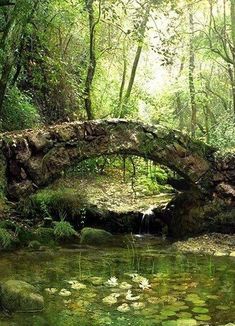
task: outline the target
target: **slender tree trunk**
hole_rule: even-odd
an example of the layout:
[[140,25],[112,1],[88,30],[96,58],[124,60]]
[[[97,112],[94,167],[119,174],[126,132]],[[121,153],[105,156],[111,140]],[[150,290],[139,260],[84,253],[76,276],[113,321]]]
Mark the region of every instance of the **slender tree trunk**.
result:
[[179,121],[178,127],[180,131],[181,130],[182,130],[184,126],[183,115],[183,107],[181,99],[180,93],[178,90],[176,93],[176,108],[175,112]]
[[89,60],[86,79],[85,84],[84,92],[84,96],[85,108],[88,120],[90,120],[94,118],[94,116],[92,106],[91,93],[92,85],[96,69],[96,64],[95,43],[95,28],[98,23],[99,23],[101,11],[101,2],[99,2],[99,15],[97,20],[95,20],[93,4],[94,0],[86,0],[86,6],[88,14],[89,20]]
[[231,16],[231,28],[232,44],[231,48],[232,52],[233,66],[233,71],[232,76],[233,74],[232,83],[232,92],[233,106],[234,122],[235,120],[235,0],[230,0],[231,2],[231,10],[230,8]]
[[194,23],[192,9],[190,5],[189,8],[189,57],[189,76],[188,74],[189,80],[189,91],[190,95],[191,113],[191,137],[195,137],[196,126],[197,122],[197,112],[195,98],[195,91],[194,78],[195,62],[194,45],[193,41],[194,35]]
[[122,112],[123,100],[123,95],[126,81],[127,67],[126,49],[126,46],[125,41],[124,39],[123,52],[123,66],[122,79],[120,88],[119,93],[119,97],[118,101],[117,110],[116,116],[119,117],[121,112]]
[[143,47],[143,43],[145,35],[145,33],[149,17],[149,15],[151,7],[151,1],[148,5],[144,15],[143,20],[140,27],[140,31],[139,33],[140,35],[138,41],[138,45],[133,63],[131,71],[131,73],[127,89],[124,98],[123,97],[122,109],[120,113],[120,118],[121,118],[125,117],[126,113],[127,106],[130,98],[135,79],[136,73],[138,66],[141,54]]

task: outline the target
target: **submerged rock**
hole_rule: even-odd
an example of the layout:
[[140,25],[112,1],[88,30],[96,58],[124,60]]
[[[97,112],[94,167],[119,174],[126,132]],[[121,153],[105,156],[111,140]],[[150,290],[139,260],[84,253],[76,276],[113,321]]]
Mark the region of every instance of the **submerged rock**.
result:
[[83,244],[97,245],[102,244],[110,243],[110,242],[112,239],[112,234],[104,230],[100,229],[86,227],[81,230],[81,237],[80,242]]
[[26,312],[39,311],[43,310],[44,306],[44,300],[42,296],[38,293],[36,288],[32,285],[26,282],[18,280],[9,280],[1,284],[1,303],[2,307],[8,311],[15,312]]

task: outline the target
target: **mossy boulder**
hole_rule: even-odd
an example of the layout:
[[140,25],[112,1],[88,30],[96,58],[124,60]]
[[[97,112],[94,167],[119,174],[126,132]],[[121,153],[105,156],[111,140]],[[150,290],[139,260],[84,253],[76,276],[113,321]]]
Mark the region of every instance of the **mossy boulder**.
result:
[[8,311],[13,312],[28,312],[39,311],[43,310],[44,306],[44,300],[42,296],[38,292],[36,288],[32,285],[26,282],[18,280],[9,280],[1,284],[1,303],[2,307]]
[[95,245],[106,244],[111,242],[113,237],[112,234],[102,229],[99,229],[87,227],[81,230],[81,234],[80,243],[84,244]]

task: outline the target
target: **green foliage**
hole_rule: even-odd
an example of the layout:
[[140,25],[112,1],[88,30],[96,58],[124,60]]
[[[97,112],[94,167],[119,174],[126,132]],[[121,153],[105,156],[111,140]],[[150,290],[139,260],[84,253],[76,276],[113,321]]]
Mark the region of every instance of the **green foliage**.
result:
[[0,228],[0,248],[6,249],[10,247],[12,245],[13,241],[13,237],[11,233],[7,230],[1,227]]
[[2,124],[1,128],[5,131],[18,130],[35,127],[39,125],[40,121],[40,117],[35,106],[32,105],[29,97],[21,92],[14,86],[8,93],[3,107],[2,118]]
[[57,239],[68,239],[76,235],[76,232],[70,223],[66,221],[62,220],[58,222],[55,222],[54,230],[54,234]]
[[64,188],[57,190],[49,189],[45,189],[38,192],[30,197],[27,202],[21,203],[20,209],[23,215],[30,217],[38,217],[43,218],[47,217],[60,218],[62,212],[66,212],[68,216],[72,219],[76,216],[80,215],[81,210],[84,208],[85,201],[84,195],[79,193],[78,190],[70,188]]
[[155,166],[154,174],[155,180],[156,180],[158,184],[163,185],[165,185],[167,183],[168,175],[166,171],[167,170],[165,170],[158,166]]
[[35,234],[36,238],[35,240],[45,245],[53,245],[55,241],[54,232],[52,228],[40,227],[36,229]]
[[235,147],[235,124],[232,119],[232,116],[225,115],[223,118],[222,116],[220,120],[213,128],[213,129],[211,133],[211,138],[210,143],[218,148],[222,149],[225,148],[231,148]]

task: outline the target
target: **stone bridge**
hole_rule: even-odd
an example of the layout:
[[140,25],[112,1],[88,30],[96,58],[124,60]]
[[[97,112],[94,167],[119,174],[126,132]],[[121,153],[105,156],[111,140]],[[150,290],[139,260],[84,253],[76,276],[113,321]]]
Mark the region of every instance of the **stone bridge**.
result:
[[93,120],[95,121],[74,122],[46,127],[40,130],[28,130],[11,133],[5,133],[0,136],[0,151],[6,167],[5,173],[8,198],[16,201],[27,196],[46,185],[61,174],[64,169],[78,162],[102,155],[121,154],[134,155],[143,157],[165,166],[175,171],[180,175],[198,191],[202,197],[221,198],[226,201],[226,205],[234,205],[235,197],[235,154],[230,154],[226,156],[219,156],[213,148],[201,142],[193,140],[188,136],[176,130],[169,129],[160,125],[151,126],[139,122],[123,120]]

